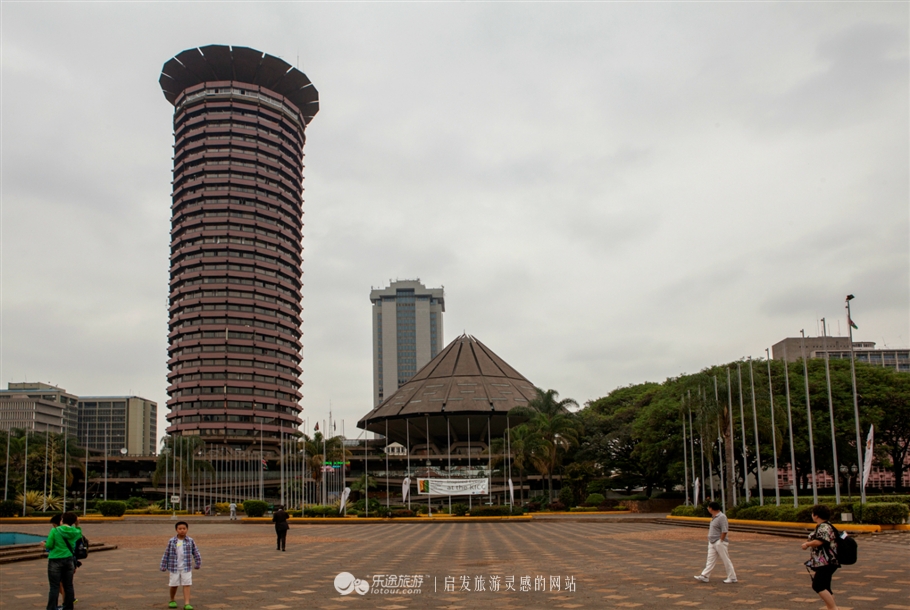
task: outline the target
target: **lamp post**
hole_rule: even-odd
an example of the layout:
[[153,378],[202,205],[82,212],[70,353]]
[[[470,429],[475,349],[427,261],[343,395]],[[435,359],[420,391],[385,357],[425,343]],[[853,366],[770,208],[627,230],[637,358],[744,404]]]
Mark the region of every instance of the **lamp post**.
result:
[[[850,351],[851,375],[853,395],[857,456],[857,464],[863,464],[862,451],[863,444],[861,439],[860,422],[856,381],[855,366],[855,358],[852,333],[853,325],[850,306],[850,301],[855,298],[851,293],[845,299],[847,314]],[[861,503],[865,504],[866,500],[865,488],[861,486]]]

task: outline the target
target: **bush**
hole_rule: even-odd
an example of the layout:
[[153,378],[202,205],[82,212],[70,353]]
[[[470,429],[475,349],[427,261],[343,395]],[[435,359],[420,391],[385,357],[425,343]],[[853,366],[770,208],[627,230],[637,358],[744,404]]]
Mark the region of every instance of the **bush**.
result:
[[567,506],[575,506],[576,501],[573,490],[568,486],[563,486],[560,490],[558,494],[558,501]]
[[696,517],[702,517],[709,516],[702,506],[681,505],[674,508],[671,512],[671,516]]
[[428,505],[424,504],[419,504],[417,507],[417,513],[422,514],[428,514],[429,510],[429,509]]
[[515,516],[518,515],[523,515],[527,512],[525,508],[517,505],[513,505],[511,509],[511,515]]
[[887,503],[867,503],[862,510],[863,522],[867,523],[885,525],[898,525],[904,523],[910,516],[910,510],[906,504],[897,502]]
[[813,506],[808,506],[806,507],[800,507],[797,513],[796,517],[796,521],[802,523],[813,523],[812,514]]
[[494,505],[492,506],[480,506],[472,508],[470,512],[470,516],[475,517],[502,516],[509,516],[511,513],[509,505],[504,506],[500,505]]
[[527,507],[528,512],[536,512],[540,511],[541,507],[541,503],[537,502],[528,502]]
[[607,484],[606,480],[602,479],[597,479],[589,482],[586,489],[586,493],[591,494],[604,494],[607,490]]
[[414,511],[406,509],[395,509],[390,511],[389,517],[394,518],[401,518],[414,517],[415,515]]
[[130,497],[126,502],[128,509],[136,509],[145,508],[149,505],[149,501],[147,499],[140,497]]
[[646,501],[650,500],[650,497],[646,494],[637,494],[632,496],[628,499],[632,501]]
[[248,517],[262,517],[268,509],[268,502],[257,500],[247,500],[244,502],[245,512]]
[[376,513],[374,516],[382,518],[389,518],[391,511],[388,507],[384,505],[380,505],[376,511]]
[[[374,498],[369,498],[369,512],[371,516],[375,516],[374,513],[376,513],[381,505],[380,501]],[[367,505],[364,499],[360,499],[351,506],[357,510],[362,511],[366,511]]]
[[127,503],[120,501],[104,501],[97,503],[97,508],[102,515],[106,517],[118,517],[123,516],[127,508]]
[[464,503],[456,503],[452,505],[452,515],[457,516],[465,516],[468,511],[468,505]]
[[595,512],[599,511],[599,508],[595,506],[580,506],[576,507],[572,507],[568,510],[571,512]]
[[311,505],[306,507],[303,513],[305,517],[333,517],[339,515],[338,508],[332,505]]
[[13,500],[4,500],[0,502],[0,517],[16,517],[20,515],[21,504]]
[[539,494],[539,495],[528,498],[528,503],[536,503],[542,506],[550,503],[550,500],[548,496],[543,494]]
[[547,507],[549,511],[555,512],[559,512],[566,511],[567,508],[565,504],[559,501],[551,502]]
[[587,498],[585,502],[585,506],[593,507],[597,507],[605,503],[605,498],[602,494],[598,493],[591,493]]

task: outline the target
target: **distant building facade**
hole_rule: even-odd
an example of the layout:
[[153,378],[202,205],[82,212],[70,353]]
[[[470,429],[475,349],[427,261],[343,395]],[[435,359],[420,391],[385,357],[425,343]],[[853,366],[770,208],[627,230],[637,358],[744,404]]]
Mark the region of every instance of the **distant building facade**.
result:
[[[826,350],[830,359],[850,359],[850,341],[848,337],[793,337],[784,339],[772,346],[772,357],[777,360],[782,360],[786,357],[790,363],[799,360],[802,356],[804,348],[807,358],[824,358]],[[910,349],[875,349],[875,342],[864,342],[854,341],[853,346],[855,360],[874,366],[879,366],[905,372],[910,372]]]
[[370,297],[372,305],[374,406],[378,405],[405,383],[442,350],[443,340],[444,288],[427,288],[418,280],[392,281],[389,287],[371,290]]
[[79,398],[63,389],[46,383],[26,382],[18,383],[8,383],[8,390],[0,390],[0,429],[9,430],[16,428],[32,431],[48,431],[59,434],[67,430],[74,434],[78,426],[77,402]]
[[147,456],[156,454],[157,424],[157,403],[137,396],[99,396],[97,397],[80,397],[78,402],[79,414],[78,438],[80,443],[92,450],[104,452],[110,455],[120,455],[123,448],[128,456]]

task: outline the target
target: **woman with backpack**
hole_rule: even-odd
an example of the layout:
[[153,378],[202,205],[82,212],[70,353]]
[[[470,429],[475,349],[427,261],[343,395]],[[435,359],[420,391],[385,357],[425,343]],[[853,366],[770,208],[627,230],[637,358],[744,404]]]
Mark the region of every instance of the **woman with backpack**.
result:
[[48,570],[49,592],[46,610],[58,610],[57,603],[61,585],[63,586],[64,594],[62,610],[73,610],[73,605],[75,598],[73,583],[73,577],[77,564],[74,550],[76,545],[82,538],[82,532],[78,525],[78,518],[73,512],[67,512],[62,515],[62,524],[50,530],[46,540],[45,547],[48,554]]
[[837,531],[829,521],[830,517],[830,511],[826,505],[815,505],[812,510],[812,519],[817,524],[815,529],[809,536],[808,541],[802,544],[800,548],[810,550],[811,556],[805,564],[812,577],[812,587],[826,605],[826,610],[838,610],[831,588],[832,575],[840,566],[837,556]]

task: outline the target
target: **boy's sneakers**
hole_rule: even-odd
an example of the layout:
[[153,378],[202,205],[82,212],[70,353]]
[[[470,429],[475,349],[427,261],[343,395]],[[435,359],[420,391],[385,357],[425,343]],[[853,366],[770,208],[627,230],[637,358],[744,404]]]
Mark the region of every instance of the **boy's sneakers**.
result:
[[736,579],[732,579],[728,578],[724,580],[723,579],[723,583],[728,584],[736,583],[739,581]]
[[707,583],[708,581],[709,583],[709,578],[704,576],[700,574],[693,577],[699,581]]
[[176,601],[172,601],[168,603],[168,608],[177,608],[177,604]]
[[194,610],[192,605],[188,604],[187,603],[184,607],[184,610]]

